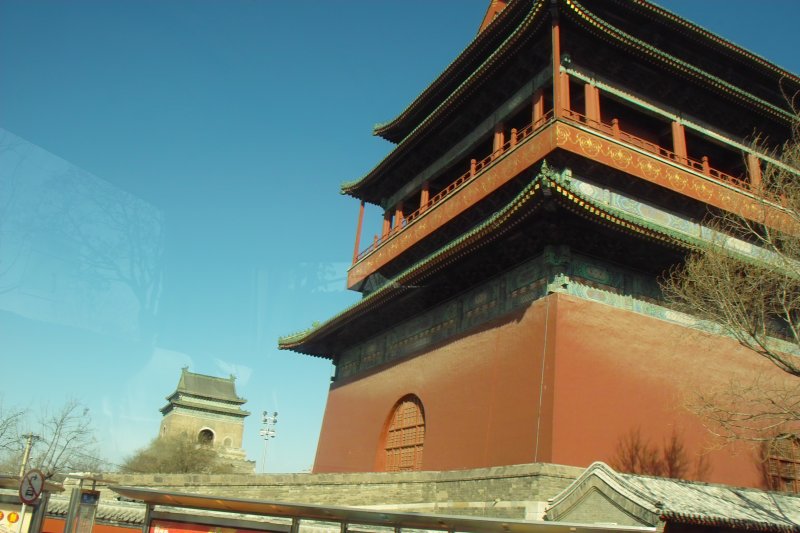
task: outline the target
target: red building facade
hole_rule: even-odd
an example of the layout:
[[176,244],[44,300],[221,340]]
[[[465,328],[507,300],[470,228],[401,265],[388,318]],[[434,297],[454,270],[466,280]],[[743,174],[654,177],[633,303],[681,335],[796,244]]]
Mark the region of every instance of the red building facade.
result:
[[[762,372],[781,378],[780,373],[730,340],[665,305],[656,279],[693,248],[721,238],[703,222],[711,209],[749,217],[767,210],[778,225],[786,216],[756,194],[767,155],[752,151],[746,140],[755,130],[776,141],[788,138],[793,115],[780,91],[800,89],[799,78],[644,0],[515,0],[492,3],[477,38],[399,117],[375,131],[398,146],[365,177],[342,186],[342,192],[360,200],[359,233],[347,286],[365,295],[359,303],[309,331],[281,339],[280,348],[332,359],[337,371],[329,394],[314,470],[318,472],[457,469],[535,462],[588,466],[594,460],[610,461],[623,438],[637,431],[656,444],[677,434],[701,469],[686,475],[735,484],[758,484],[761,471],[750,450],[711,450],[702,421],[683,407],[694,393]],[[360,252],[360,226],[365,202],[384,208],[383,230]],[[764,251],[745,241],[732,240],[739,255],[768,261]]]

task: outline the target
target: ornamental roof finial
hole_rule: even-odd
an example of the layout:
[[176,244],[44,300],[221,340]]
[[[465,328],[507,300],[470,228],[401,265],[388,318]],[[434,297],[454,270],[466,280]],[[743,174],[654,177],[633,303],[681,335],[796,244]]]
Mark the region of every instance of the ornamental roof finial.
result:
[[481,24],[479,28],[478,34],[480,34],[496,17],[506,6],[509,0],[490,0],[490,4],[488,8]]

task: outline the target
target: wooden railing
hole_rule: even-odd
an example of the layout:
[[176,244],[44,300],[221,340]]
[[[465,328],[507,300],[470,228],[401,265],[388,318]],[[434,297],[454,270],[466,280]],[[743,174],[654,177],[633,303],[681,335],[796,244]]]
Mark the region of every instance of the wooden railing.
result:
[[512,150],[523,141],[553,122],[553,114],[552,109],[536,122],[519,129],[512,129],[508,140],[499,148],[481,160],[471,159],[469,170],[463,174],[429,199],[425,204],[406,216],[388,232],[380,236],[375,235],[371,244],[357,255],[355,262],[357,262],[375,250],[390,239],[402,231],[430,209],[442,202],[463,186],[476,178],[491,166],[498,158]]
[[564,118],[590,128],[604,133],[627,144],[634,146],[662,158],[685,166],[710,177],[748,192],[752,191],[750,183],[742,178],[731,175],[710,167],[708,159],[705,155],[700,161],[687,157],[679,155],[654,143],[620,130],[617,119],[613,119],[610,124],[589,118],[572,110],[564,109]]
[[[476,178],[491,166],[497,159],[515,148],[518,144],[550,124],[554,121],[554,114],[551,109],[541,119],[518,130],[512,129],[508,140],[499,148],[481,160],[471,159],[469,170],[433,196],[423,205],[403,218],[387,232],[381,235],[375,235],[371,244],[356,256],[354,263],[358,262],[409,226],[429,210],[445,200],[462,187]],[[672,151],[620,129],[618,119],[613,119],[610,124],[593,119],[569,109],[564,109],[562,118],[601,133],[661,158],[686,167],[719,181],[747,192],[753,192],[749,182],[741,177],[734,176],[711,167],[706,155],[699,160],[677,154]]]

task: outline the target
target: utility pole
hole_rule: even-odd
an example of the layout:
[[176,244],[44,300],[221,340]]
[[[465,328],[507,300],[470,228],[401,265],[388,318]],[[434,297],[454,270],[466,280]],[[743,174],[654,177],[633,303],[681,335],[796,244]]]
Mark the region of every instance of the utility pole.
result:
[[22,435],[26,440],[26,444],[25,448],[22,462],[19,473],[20,479],[25,473],[27,468],[27,464],[29,460],[33,445],[34,441],[40,440],[40,436],[30,433]]
[[[27,469],[27,465],[30,458],[33,445],[36,440],[40,440],[40,436],[30,433],[22,435],[26,439],[26,443],[19,475],[21,483]],[[26,506],[23,500],[21,507],[20,519],[17,532],[17,533],[21,533],[23,523],[25,522]]]

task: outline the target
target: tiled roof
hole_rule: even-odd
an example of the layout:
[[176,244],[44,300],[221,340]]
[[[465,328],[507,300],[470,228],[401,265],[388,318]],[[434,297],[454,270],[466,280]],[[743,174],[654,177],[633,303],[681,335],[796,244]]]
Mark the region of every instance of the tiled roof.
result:
[[[341,187],[341,193],[357,196],[357,190],[363,185],[373,180],[411,148],[418,139],[427,126],[453,110],[456,103],[472,93],[484,74],[502,65],[507,57],[509,50],[513,50],[522,40],[528,30],[533,31],[545,21],[546,5],[543,1],[534,1],[532,7],[505,39],[498,43],[496,48],[483,56],[481,62],[461,81],[452,88],[452,92],[434,101],[428,113],[415,122],[413,126],[401,141],[374,169],[364,176],[354,181],[343,183]],[[500,13],[497,20],[505,19],[513,11],[510,6]],[[523,0],[518,0],[512,3],[514,7],[524,4]],[[481,35],[494,31],[488,29],[479,35],[475,42],[481,39]],[[419,99],[428,94],[426,90]],[[397,118],[391,125],[401,119]],[[414,104],[408,108],[413,109]],[[441,77],[445,77],[447,71]]]
[[513,223],[519,220],[523,208],[538,202],[539,196],[538,192],[542,185],[544,174],[539,174],[509,203],[484,221],[408,268],[356,303],[315,328],[284,337],[279,339],[279,348],[292,350],[324,357],[330,356],[305,351],[303,344],[364,313],[370,309],[390,299],[395,295],[404,292],[404,288],[414,283],[440,269],[443,263],[452,261],[454,257],[476,249],[480,246],[478,242],[487,242],[487,236],[491,239],[502,233],[509,222]]
[[[529,32],[537,31],[548,12],[550,0],[513,0],[498,16],[496,21],[478,36],[428,88],[423,91],[397,118],[375,128],[374,133],[399,144],[376,167],[361,178],[341,184],[341,192],[372,202],[376,200],[364,194],[363,187],[377,178],[413,146],[430,123],[452,111],[457,102],[470,93],[485,75],[495,66],[502,63],[508,50]],[[750,92],[704,70],[692,63],[669,54],[650,43],[629,34],[590,11],[587,7],[596,4],[590,0],[555,0],[565,12],[587,30],[616,45],[633,51],[653,62],[667,66],[678,75],[697,80],[734,99],[748,103],[771,117],[790,122],[794,116],[791,110],[756,96]],[[646,0],[617,1],[621,8],[645,11],[651,17],[676,28],[696,41],[704,43],[734,58],[746,68],[758,69],[774,78],[776,87],[783,83],[800,86],[800,77]],[[487,38],[491,35],[493,39],[500,36],[504,38],[491,50],[487,45],[495,41]],[[526,11],[525,16],[516,16]]]
[[640,509],[638,516],[654,525],[659,521],[707,526],[725,527],[758,531],[770,531],[791,532],[800,531],[800,496],[739,487],[641,475],[617,473],[602,461],[591,465],[579,478],[552,501],[547,510],[548,520],[557,515],[559,506],[584,487],[599,480],[608,497],[612,491],[615,496],[635,505]]
[[472,251],[506,231],[523,216],[527,216],[538,203],[543,189],[549,189],[555,199],[577,215],[624,232],[633,233],[652,240],[685,249],[723,242],[727,251],[745,261],[758,262],[770,262],[775,260],[766,251],[751,244],[728,237],[724,238],[712,229],[628,197],[593,185],[569,173],[558,172],[548,167],[545,162],[541,170],[523,190],[505,206],[481,223],[407,269],[355,304],[315,328],[279,339],[279,348],[326,357],[330,356],[308,351],[304,345],[314,338],[321,338],[364,313],[403,292],[403,287],[415,284],[440,268],[440,263],[453,261],[455,257]]
[[206,398],[239,404],[243,404],[246,400],[237,396],[235,389],[235,379],[232,375],[230,378],[221,378],[189,372],[187,368],[183,368],[176,392]]
[[[145,509],[144,505],[140,503],[114,501],[116,502],[103,502],[102,499],[98,505],[97,512],[95,517],[96,521],[117,524],[128,524],[140,526],[144,523]],[[48,516],[55,518],[65,518],[69,505],[69,497],[62,497],[51,496],[47,509]]]
[[[616,2],[626,9],[634,8],[644,10],[651,16],[680,29],[698,41],[704,41],[725,51],[731,56],[750,66],[760,68],[774,75],[776,80],[787,80],[800,84],[800,77],[753,53],[647,0],[631,0]],[[482,31],[476,38],[430,86],[424,91],[396,118],[375,128],[375,133],[395,142],[400,142],[393,134],[394,130],[402,131],[403,122],[414,116],[418,108],[431,105],[430,101],[438,96],[442,89],[452,82],[452,78],[462,79],[464,75],[464,67],[469,64],[470,56],[486,53],[482,46],[486,37]],[[529,0],[512,0],[508,6],[516,9],[524,7],[520,5]],[[535,4],[545,4],[548,0],[535,0]],[[571,7],[569,1],[565,1],[566,7]],[[495,32],[502,29],[498,27]]]
[[423,119],[466,78],[470,76],[489,54],[493,53],[508,31],[513,30],[518,23],[518,17],[524,14],[527,6],[522,5],[532,0],[517,0],[507,9],[501,10],[492,22],[491,28],[480,32],[467,46],[423,92],[395,118],[385,123],[376,125],[372,133],[395,143],[400,142],[419,121]]

